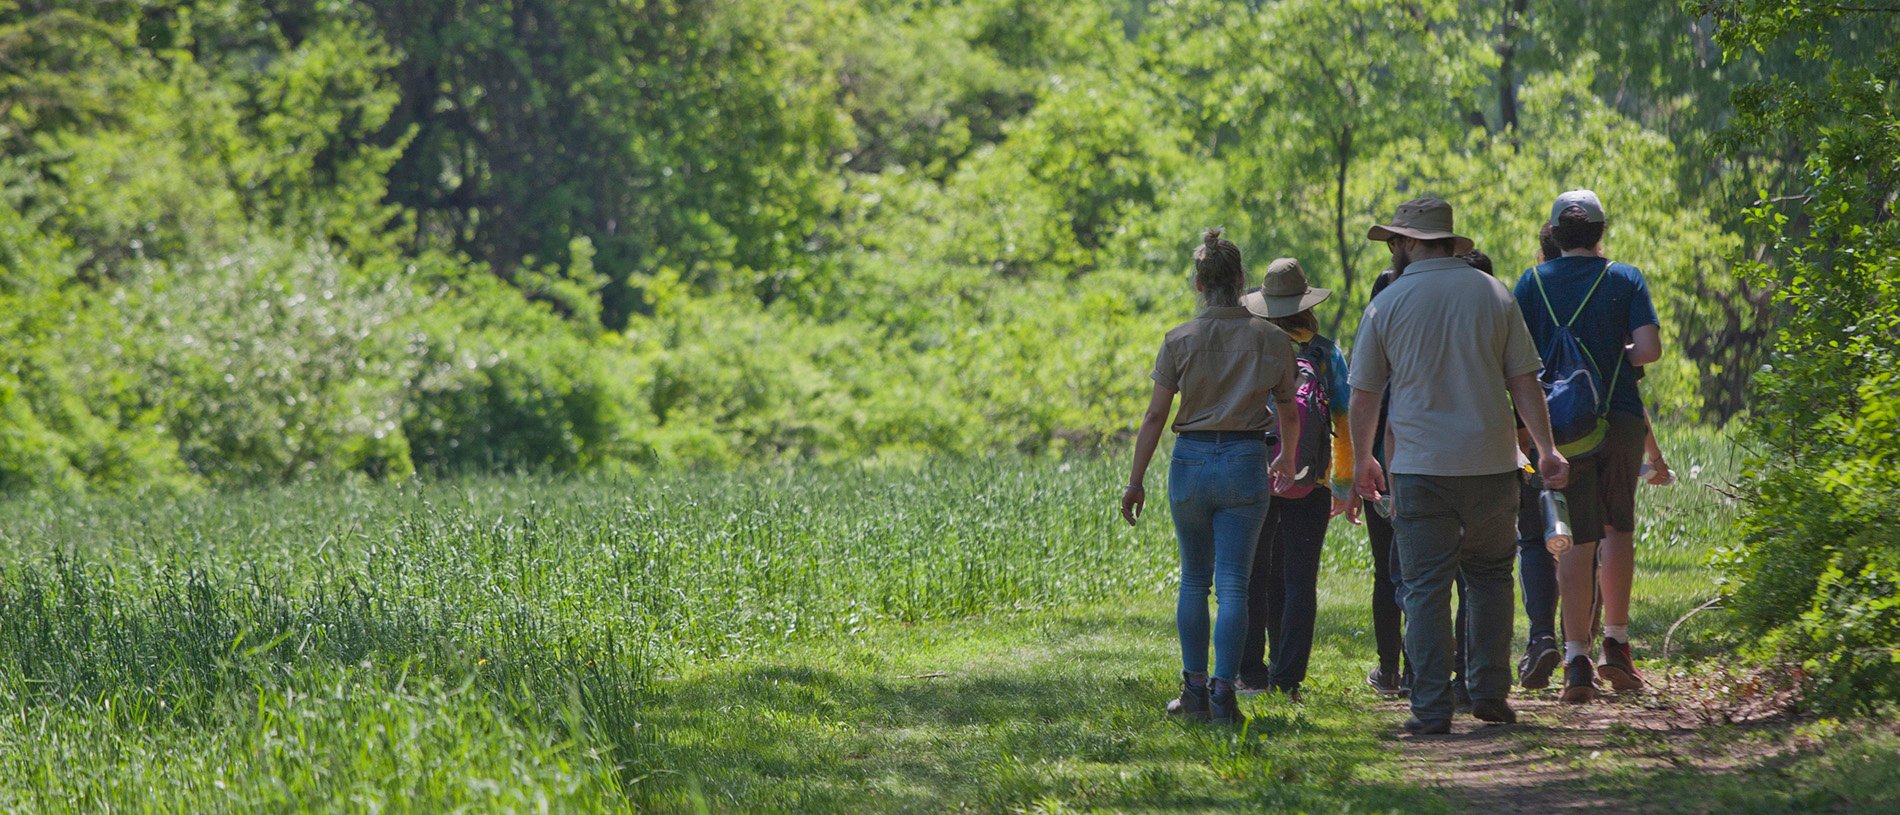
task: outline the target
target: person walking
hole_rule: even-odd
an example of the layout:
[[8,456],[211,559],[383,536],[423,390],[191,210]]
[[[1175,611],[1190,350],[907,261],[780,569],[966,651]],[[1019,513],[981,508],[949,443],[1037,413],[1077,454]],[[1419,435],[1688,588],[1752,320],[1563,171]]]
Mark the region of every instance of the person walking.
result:
[[1298,260],[1280,257],[1269,265],[1260,288],[1243,295],[1241,302],[1252,314],[1285,331],[1296,342],[1298,374],[1294,407],[1299,415],[1301,432],[1293,482],[1275,493],[1259,536],[1249,584],[1248,628],[1240,662],[1240,692],[1245,695],[1271,690],[1296,701],[1310,663],[1317,612],[1317,583],[1326,529],[1331,518],[1353,509],[1357,500],[1352,491],[1352,451],[1347,423],[1350,396],[1345,359],[1332,339],[1321,334],[1312,308],[1330,297],[1329,289],[1312,288]]
[[[1507,700],[1514,600],[1511,582],[1517,500],[1517,450],[1511,427],[1512,397],[1541,452],[1539,468],[1553,484],[1563,485],[1568,465],[1554,447],[1537,374],[1543,367],[1517,305],[1504,285],[1455,256],[1471,249],[1471,240],[1455,233],[1452,206],[1437,198],[1418,198],[1400,205],[1390,223],[1372,226],[1367,239],[1387,243],[1397,278],[1364,313],[1353,351],[1349,379],[1353,389],[1351,416],[1357,490],[1364,500],[1377,502],[1389,488],[1393,498],[1392,524],[1405,587],[1405,647],[1415,671],[1406,730],[1414,734],[1449,733],[1453,708],[1449,684],[1455,645],[1450,603],[1455,576],[1463,572],[1470,602],[1467,671],[1474,716],[1486,722],[1509,723],[1517,719]],[[1386,387],[1390,386],[1391,479],[1370,452]]]
[[[1237,725],[1244,724],[1235,686],[1247,624],[1248,582],[1257,541],[1275,485],[1292,481],[1300,432],[1299,415],[1295,408],[1296,370],[1291,337],[1239,304],[1246,273],[1239,248],[1211,228],[1194,254],[1194,283],[1204,306],[1195,318],[1167,332],[1156,358],[1151,399],[1138,431],[1132,473],[1121,499],[1122,516],[1132,527],[1145,507],[1144,477],[1177,394],[1181,401],[1172,426],[1177,435],[1170,464],[1168,496],[1181,556],[1181,575],[1176,614],[1182,657],[1182,683],[1179,697],[1168,704],[1169,714]],[[1218,598],[1219,617],[1211,633],[1214,655],[1212,677],[1208,669],[1210,622],[1207,602],[1210,585]],[[1270,463],[1266,432],[1275,424],[1283,446]]]
[[[1411,666],[1409,660],[1405,660],[1402,639],[1403,622],[1400,579],[1403,575],[1396,569],[1392,528],[1386,509],[1378,504],[1364,505],[1364,519],[1374,567],[1372,607],[1373,627],[1378,664],[1367,676],[1367,684],[1377,693],[1387,696],[1403,696],[1409,693]],[[1374,433],[1373,456],[1383,466],[1389,464],[1387,413],[1389,405],[1381,409]],[[1397,271],[1387,268],[1375,279],[1369,300],[1376,303],[1380,294],[1396,279]],[[1356,513],[1349,512],[1348,519],[1356,522]]]
[[1535,343],[1548,354],[1561,331],[1573,331],[1607,396],[1603,438],[1597,448],[1579,456],[1576,471],[1565,489],[1576,544],[1559,558],[1557,568],[1564,637],[1564,702],[1582,703],[1595,698],[1597,691],[1590,655],[1596,593],[1601,590],[1603,625],[1602,661],[1595,671],[1616,690],[1633,690],[1645,684],[1635,666],[1628,631],[1634,564],[1634,497],[1649,427],[1634,369],[1658,361],[1662,353],[1659,323],[1644,277],[1637,267],[1611,261],[1601,251],[1607,222],[1599,197],[1588,189],[1576,189],[1559,195],[1550,210],[1550,237],[1561,254],[1525,272],[1514,292]]
[[[1375,590],[1373,606],[1375,639],[1380,665],[1367,676],[1367,684],[1382,695],[1401,696],[1408,694],[1411,683],[1410,662],[1399,668],[1403,652],[1402,641],[1403,572],[1395,553],[1391,523],[1377,508],[1367,514],[1368,537],[1374,547],[1374,583],[1384,591]],[[1457,608],[1454,618],[1454,647],[1450,687],[1456,712],[1470,712],[1472,703],[1465,680],[1469,606],[1465,581],[1460,573],[1454,579]],[[1389,387],[1388,404],[1381,412],[1375,436],[1374,457],[1384,466],[1389,466],[1387,413],[1389,406]],[[1495,275],[1490,257],[1475,248],[1458,256],[1474,268],[1488,275]],[[1370,297],[1374,300],[1398,276],[1395,270],[1387,269],[1375,280]]]

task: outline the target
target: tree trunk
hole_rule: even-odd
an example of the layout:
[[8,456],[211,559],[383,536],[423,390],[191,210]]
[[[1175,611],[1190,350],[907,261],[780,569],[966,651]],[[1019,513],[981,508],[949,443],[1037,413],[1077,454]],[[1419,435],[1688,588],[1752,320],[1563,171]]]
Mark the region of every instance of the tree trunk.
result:
[[1342,296],[1336,299],[1327,333],[1334,334],[1343,318],[1353,286],[1352,254],[1350,250],[1346,228],[1346,194],[1353,147],[1353,129],[1349,123],[1340,129],[1335,139],[1336,176],[1334,226],[1340,272],[1340,287]]
[[1498,83],[1499,105],[1499,131],[1507,133],[1513,149],[1519,147],[1517,94],[1514,61],[1522,19],[1526,12],[1528,0],[1514,0],[1506,10],[1498,50],[1500,59]]

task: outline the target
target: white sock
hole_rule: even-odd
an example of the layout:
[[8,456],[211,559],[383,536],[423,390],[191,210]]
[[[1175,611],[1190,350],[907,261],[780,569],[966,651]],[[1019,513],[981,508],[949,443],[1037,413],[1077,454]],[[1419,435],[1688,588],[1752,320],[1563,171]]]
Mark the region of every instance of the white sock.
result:
[[1630,642],[1628,634],[1628,624],[1612,625],[1606,624],[1603,628],[1604,637],[1607,639],[1613,639],[1620,643],[1627,644]]
[[1588,647],[1587,643],[1579,641],[1565,641],[1565,649],[1564,662],[1567,664],[1577,657],[1581,656],[1588,657]]

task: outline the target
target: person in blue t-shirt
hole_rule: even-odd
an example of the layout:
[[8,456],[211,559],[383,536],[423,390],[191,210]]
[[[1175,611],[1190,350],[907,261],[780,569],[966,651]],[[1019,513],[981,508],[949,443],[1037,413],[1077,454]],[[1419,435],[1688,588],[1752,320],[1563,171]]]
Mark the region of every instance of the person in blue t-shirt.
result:
[[[1573,190],[1557,197],[1549,222],[1550,236],[1562,254],[1526,271],[1514,291],[1535,345],[1547,355],[1557,331],[1568,320],[1610,391],[1608,430],[1601,449],[1573,459],[1569,483],[1562,491],[1568,501],[1576,546],[1560,558],[1558,572],[1564,640],[1565,686],[1560,699],[1582,703],[1595,698],[1597,672],[1617,690],[1639,689],[1644,684],[1633,663],[1628,632],[1631,584],[1633,579],[1634,497],[1649,427],[1633,368],[1658,361],[1662,352],[1658,318],[1640,269],[1606,259],[1601,248],[1607,222],[1599,198],[1590,190]],[[1600,584],[1604,627],[1602,662],[1592,670],[1590,654],[1594,594]]]

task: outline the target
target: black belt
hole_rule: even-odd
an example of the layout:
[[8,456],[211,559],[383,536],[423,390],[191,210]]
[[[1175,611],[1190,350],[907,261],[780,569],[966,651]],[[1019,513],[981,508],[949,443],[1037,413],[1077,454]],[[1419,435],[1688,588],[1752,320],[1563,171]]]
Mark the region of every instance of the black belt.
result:
[[1271,442],[1273,438],[1267,433],[1263,431],[1182,431],[1177,434],[1180,439],[1210,442],[1249,441]]

